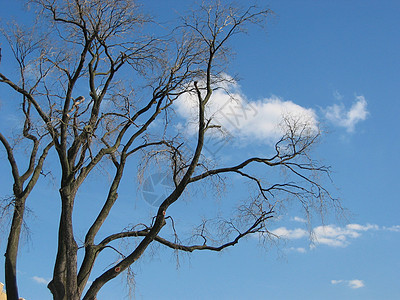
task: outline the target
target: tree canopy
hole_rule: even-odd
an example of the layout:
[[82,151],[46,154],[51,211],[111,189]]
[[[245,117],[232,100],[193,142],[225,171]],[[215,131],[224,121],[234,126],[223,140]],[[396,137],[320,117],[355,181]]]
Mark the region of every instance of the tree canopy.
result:
[[[220,146],[231,142],[231,128],[219,119],[222,105],[232,105],[242,113],[252,113],[251,107],[242,106],[232,87],[238,80],[227,73],[236,34],[245,33],[250,26],[265,26],[273,12],[257,6],[242,7],[222,2],[204,3],[175,21],[173,26],[165,26],[143,13],[142,7],[132,0],[31,0],[32,14],[38,18],[32,27],[14,24],[2,27],[3,39],[8,42],[18,72],[4,72],[0,63],[0,84],[19,97],[10,98],[15,107],[19,107],[23,125],[15,130],[1,129],[0,137],[13,180],[13,195],[6,205],[13,213],[8,239],[5,269],[8,299],[18,299],[16,264],[20,237],[25,215],[26,202],[40,177],[50,170],[59,190],[59,198],[46,201],[59,201],[61,210],[58,227],[58,245],[52,279],[48,286],[54,299],[95,299],[100,289],[110,280],[122,274],[132,274],[131,270],[152,243],[158,243],[175,251],[193,252],[202,250],[219,251],[236,244],[245,236],[256,235],[263,241],[273,237],[269,230],[270,220],[278,216],[287,203],[301,206],[306,214],[323,211],[328,207],[339,205],[324,186],[324,176],[329,176],[329,168],[314,160],[311,150],[321,136],[319,126],[309,114],[283,114],[275,129],[276,139],[264,152],[230,159],[220,159],[232,155]],[[111,211],[118,201],[133,201],[139,188],[151,208],[151,213],[123,221],[119,230],[111,233],[101,230],[112,216]],[[120,257],[103,272],[93,274],[94,265],[101,259],[104,249],[112,249]],[[74,230],[74,215],[94,216],[80,243]],[[170,210],[181,201],[188,201],[208,213],[203,216]],[[85,184],[89,178],[98,178],[106,192],[101,198],[90,199],[90,190]],[[247,198],[236,197],[223,189],[226,184],[250,186]],[[74,211],[77,203],[95,201],[94,212]],[[117,194],[124,184],[132,189],[131,199],[121,199]],[[226,202],[225,210],[218,212],[212,207],[216,201]],[[133,240],[126,249],[118,249],[118,240]],[[123,178],[138,175],[138,186]],[[179,219],[190,225],[191,230],[183,231]],[[163,191],[153,190],[156,182],[166,187]],[[240,121],[234,113],[227,118],[234,123]],[[103,170],[110,176],[106,181],[98,170]],[[187,114],[179,114],[183,108]]]

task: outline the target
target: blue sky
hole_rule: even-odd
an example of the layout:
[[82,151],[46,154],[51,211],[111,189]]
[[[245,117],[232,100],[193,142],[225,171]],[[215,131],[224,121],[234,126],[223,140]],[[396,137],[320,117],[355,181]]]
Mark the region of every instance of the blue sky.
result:
[[[398,183],[400,140],[398,117],[400,110],[400,5],[398,1],[260,1],[275,12],[264,32],[253,27],[247,35],[238,37],[231,43],[236,54],[227,71],[231,76],[238,74],[240,80],[230,87],[239,95],[243,105],[247,105],[256,112],[253,118],[242,121],[239,130],[227,127],[242,147],[236,144],[224,145],[216,155],[231,154],[227,160],[236,155],[243,155],[271,147],[267,140],[275,137],[272,130],[255,130],[272,111],[308,112],[315,122],[320,122],[327,133],[314,152],[317,158],[332,166],[333,192],[347,209],[347,219],[328,215],[323,225],[318,217],[312,218],[311,229],[314,238],[310,242],[309,229],[300,210],[290,206],[269,229],[283,237],[267,247],[260,246],[257,237],[249,238],[222,253],[200,252],[180,256],[178,268],[176,257],[169,249],[157,247],[134,266],[136,277],[136,299],[390,299],[400,299],[400,231]],[[57,182],[43,181],[36,187],[29,203],[32,212],[28,219],[30,237],[23,240],[19,265],[20,295],[29,300],[52,299],[45,283],[50,279],[55,255],[56,224],[59,211],[57,199]],[[133,191],[129,185],[120,191],[121,204],[113,213],[106,231],[125,226],[120,220],[145,213],[150,214],[152,209],[143,199],[141,192]],[[189,6],[192,1],[166,1],[156,0],[144,8],[166,19],[172,18],[177,11]],[[96,208],[94,201],[78,203],[77,210],[85,210],[85,215],[77,216],[75,229],[78,236],[83,234],[91,209]],[[116,290],[122,293],[119,299],[124,299],[127,293],[122,280],[118,278],[108,284],[99,295],[99,300],[114,299],[111,295]],[[7,110],[8,90],[0,85],[0,126],[4,129],[11,118]],[[102,195],[98,180],[92,177],[78,196],[91,200]],[[19,12],[17,3],[0,0],[0,17],[4,19]],[[178,204],[171,212],[196,214],[198,207],[195,199]],[[1,167],[0,182],[2,196],[10,193],[9,169]],[[182,104],[178,110],[183,120],[188,117],[186,107]],[[243,189],[237,188],[233,182],[230,193],[243,193]],[[5,237],[2,233],[0,244],[1,252],[5,249]],[[11,72],[3,69],[5,58],[3,49],[3,60],[0,66],[0,72]],[[5,166],[5,155],[2,149],[0,157]],[[4,274],[0,271],[0,281],[4,282]],[[1,48],[7,48],[1,39]],[[98,267],[98,273],[107,265]]]

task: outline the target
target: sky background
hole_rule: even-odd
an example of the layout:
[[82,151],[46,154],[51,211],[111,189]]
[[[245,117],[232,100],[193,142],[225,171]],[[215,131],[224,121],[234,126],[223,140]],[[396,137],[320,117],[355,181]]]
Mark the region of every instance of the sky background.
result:
[[[324,224],[316,217],[311,224],[314,240],[310,241],[308,227],[301,212],[291,206],[270,229],[283,237],[268,248],[260,246],[256,237],[252,237],[221,253],[201,252],[180,256],[178,268],[176,257],[172,251],[159,247],[155,248],[134,266],[136,277],[135,299],[400,299],[400,231],[398,181],[400,138],[398,122],[400,110],[400,5],[398,1],[258,1],[262,5],[266,5],[276,13],[263,32],[252,28],[247,35],[236,38],[231,44],[236,54],[227,70],[228,76],[238,74],[240,80],[231,87],[239,95],[243,105],[248,105],[256,111],[254,118],[243,121],[239,130],[231,129],[237,139],[250,145],[235,148],[238,154],[245,155],[253,150],[269,147],[268,138],[274,135],[273,130],[253,130],[283,110],[294,112],[308,112],[315,122],[320,122],[327,133],[314,152],[317,157],[332,168],[332,177],[336,187],[333,191],[348,211],[347,219],[328,216]],[[57,197],[57,185],[43,181],[35,189],[29,204],[32,212],[27,221],[31,231],[30,237],[23,240],[18,267],[21,296],[29,300],[52,299],[45,285],[51,277],[55,254],[56,222],[59,212],[58,202],[48,200]],[[126,189],[120,191],[120,198],[132,200],[122,203],[113,214],[108,228],[120,227],[119,218],[141,213],[144,201],[139,192],[132,198],[132,190]],[[192,1],[165,1],[157,0],[145,5],[145,9],[164,19],[169,19],[191,5]],[[124,299],[128,292],[122,280],[118,278],[108,284],[99,295],[98,300]],[[2,196],[10,193],[10,174],[5,162],[5,153],[1,149],[0,187]],[[20,17],[20,6],[13,1],[0,0],[0,17],[7,20],[11,16]],[[5,117],[9,90],[0,85],[0,124],[2,129],[10,120]],[[102,194],[95,179],[90,179],[80,197],[94,198]],[[76,235],[82,234],[86,224],[84,217],[77,218]],[[76,208],[87,211],[97,204],[83,203]],[[0,250],[4,251],[7,237],[2,233],[0,243]],[[189,208],[192,203],[186,202],[175,210]],[[186,118],[185,107],[180,105],[180,116]],[[233,145],[226,145],[217,154],[230,150]],[[115,291],[123,291],[119,298],[112,296]],[[3,51],[2,71],[6,58]],[[5,282],[2,270],[0,281]],[[2,39],[2,49],[7,47]]]

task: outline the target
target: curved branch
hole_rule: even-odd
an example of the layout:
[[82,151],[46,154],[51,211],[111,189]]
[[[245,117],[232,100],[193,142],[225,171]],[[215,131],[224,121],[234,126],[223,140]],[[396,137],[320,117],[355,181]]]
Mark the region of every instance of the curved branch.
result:
[[29,92],[28,92],[24,89],[20,87],[9,79],[4,75],[0,72],[0,82],[4,82],[17,92],[21,94],[27,98],[33,105],[38,113],[42,119],[46,124],[51,132],[55,133],[54,129],[50,124],[51,120],[49,116],[43,111],[38,103]]
[[[263,229],[263,226],[259,226],[268,219],[272,218],[275,211],[271,210],[267,212],[263,212],[261,216],[257,218],[255,222],[244,232],[239,232],[235,238],[228,242],[218,246],[211,246],[206,244],[198,245],[184,245],[172,242],[157,235],[154,240],[163,245],[175,250],[179,250],[187,252],[192,252],[198,250],[202,250],[221,251],[226,248],[237,244],[239,240],[248,235],[256,233]],[[150,230],[151,229],[147,228],[139,231],[133,231],[123,232],[111,235],[103,240],[98,246],[102,249],[106,247],[108,243],[118,239],[130,237],[144,237],[148,235]]]
[[14,187],[18,186],[18,190],[21,190],[22,188],[21,184],[20,183],[20,179],[18,167],[17,163],[14,156],[13,150],[11,146],[8,142],[6,138],[0,133],[0,140],[6,150],[9,163],[11,167],[13,177],[14,181]]

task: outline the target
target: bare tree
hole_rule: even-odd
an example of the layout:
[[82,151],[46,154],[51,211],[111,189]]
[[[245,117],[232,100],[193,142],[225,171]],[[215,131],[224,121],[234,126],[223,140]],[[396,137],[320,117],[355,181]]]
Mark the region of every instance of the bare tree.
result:
[[[47,132],[42,132],[36,127],[34,118],[32,115],[32,104],[24,94],[21,94],[23,119],[22,134],[18,139],[23,139],[27,141],[31,144],[30,153],[25,169],[22,174],[19,165],[15,154],[14,147],[1,132],[0,135],[0,140],[6,151],[8,162],[11,168],[11,172],[13,180],[13,196],[3,209],[6,210],[13,206],[13,214],[5,256],[5,278],[6,282],[8,299],[18,299],[18,292],[16,278],[16,266],[19,241],[24,218],[25,204],[28,197],[36,183],[42,171],[44,161],[50,149],[53,145],[53,141],[46,141]],[[44,57],[36,53],[40,46],[43,40],[34,41],[28,38],[18,26],[14,25],[7,32],[4,28],[2,32],[7,39],[18,64],[20,81],[19,86],[20,90],[26,90],[30,94],[34,93],[39,83],[44,77],[46,72],[40,69],[38,78],[32,80],[28,78],[28,70],[30,66],[35,65],[40,66]],[[31,56],[35,57],[30,60]]]
[[[27,171],[20,175],[13,147],[3,134],[0,139],[7,153],[14,181],[14,218],[12,222],[6,256],[6,286],[9,299],[18,299],[16,279],[16,264],[18,244],[26,199],[39,177],[47,154],[53,148],[58,159],[58,169],[52,171],[61,173],[59,188],[61,207],[58,237],[58,247],[53,276],[48,286],[55,299],[95,299],[99,291],[107,282],[128,270],[143,254],[151,243],[159,243],[176,251],[192,252],[198,250],[220,251],[236,244],[244,237],[253,234],[269,237],[268,220],[274,217],[285,198],[296,199],[307,213],[313,208],[321,209],[332,199],[327,191],[313,175],[329,173],[328,168],[318,165],[310,156],[310,149],[319,137],[320,131],[303,120],[288,116],[283,124],[284,134],[275,146],[275,153],[268,157],[248,157],[231,166],[223,166],[203,155],[206,138],[221,127],[204,113],[212,100],[215,89],[223,88],[229,79],[224,74],[226,64],[230,58],[229,43],[237,34],[245,32],[249,25],[264,25],[271,11],[254,6],[243,8],[219,3],[204,4],[187,16],[180,19],[180,24],[165,35],[133,0],[30,0],[38,15],[45,16],[35,25],[33,34],[13,25],[14,31],[3,30],[18,63],[19,79],[13,79],[0,72],[0,82],[21,96],[24,123],[21,140],[33,144]],[[128,161],[135,157],[143,160],[139,165],[145,173],[145,166],[159,162],[171,176],[173,184],[171,192],[161,201],[153,218],[140,220],[134,225],[127,224],[121,231],[102,237],[99,232],[118,198],[118,192]],[[173,217],[167,214],[168,208],[182,198],[189,186],[207,184],[209,179],[227,180],[237,175],[254,185],[257,194],[246,200],[240,200],[234,216],[212,220],[206,220],[194,225],[194,233],[185,239],[178,235]],[[87,232],[82,246],[77,244],[73,228],[72,214],[78,190],[95,168],[107,160],[113,164],[104,166],[114,172],[100,211]],[[197,101],[196,131],[193,148],[186,147],[189,139],[173,129],[174,108],[177,98],[187,94]],[[122,257],[92,282],[84,294],[84,290],[97,259],[104,249],[115,249]],[[262,175],[252,173],[252,166],[263,169],[266,173],[276,169],[285,170],[287,175],[282,182],[269,183]],[[138,242],[127,254],[117,249],[112,243],[122,239],[134,239]],[[156,133],[149,128],[159,119],[164,128]],[[162,229],[169,226],[173,233],[171,239],[162,236]],[[77,254],[81,248],[84,253],[83,261],[78,265]],[[161,32],[157,37],[152,31]]]

